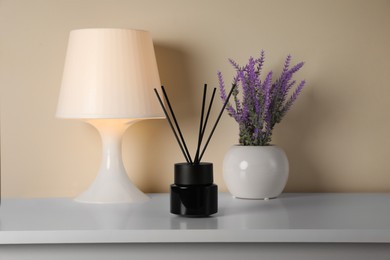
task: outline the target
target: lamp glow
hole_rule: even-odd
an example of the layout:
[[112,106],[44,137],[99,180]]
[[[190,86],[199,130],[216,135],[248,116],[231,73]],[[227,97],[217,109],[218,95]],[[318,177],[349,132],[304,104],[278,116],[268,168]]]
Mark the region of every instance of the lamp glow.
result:
[[94,203],[109,203],[142,202],[150,199],[134,185],[128,177],[122,162],[121,142],[122,136],[129,125],[144,119],[165,118],[154,96],[153,88],[161,85],[151,36],[147,31],[119,29],[82,29],[71,31],[69,40],[56,116],[60,118],[80,119],[94,126],[101,134],[103,149],[103,157],[99,172],[96,178],[89,188],[75,199],[76,201]]

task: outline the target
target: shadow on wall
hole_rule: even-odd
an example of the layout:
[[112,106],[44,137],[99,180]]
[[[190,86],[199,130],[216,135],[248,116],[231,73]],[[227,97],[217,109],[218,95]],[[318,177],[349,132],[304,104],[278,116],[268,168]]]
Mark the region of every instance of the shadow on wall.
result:
[[332,103],[337,102],[332,96],[332,98],[321,95],[315,90],[319,88],[313,81],[304,91],[282,122],[275,127],[274,139],[276,139],[275,143],[281,146],[286,151],[290,164],[290,173],[288,182],[285,191],[288,192],[320,192],[333,190],[324,182],[324,178],[327,174],[321,166],[321,164],[328,159],[322,158],[323,154],[317,144],[316,139],[323,135],[321,130],[325,125],[332,124],[332,110],[328,108]]
[[[126,165],[130,178],[145,192],[166,192],[173,179],[173,163],[181,161],[183,157],[171,131],[169,124],[164,120],[145,120],[132,126],[128,129],[124,138],[123,148],[124,156],[128,158]],[[196,98],[191,94],[195,87],[191,85],[192,80],[188,63],[190,58],[186,53],[179,48],[158,44],[155,44],[155,50],[161,82],[168,94],[171,103],[184,135],[187,141],[192,133],[188,133],[187,125],[192,124],[192,119],[197,113],[195,105]],[[159,93],[162,95],[162,90],[158,88]],[[193,144],[186,143],[189,147]]]

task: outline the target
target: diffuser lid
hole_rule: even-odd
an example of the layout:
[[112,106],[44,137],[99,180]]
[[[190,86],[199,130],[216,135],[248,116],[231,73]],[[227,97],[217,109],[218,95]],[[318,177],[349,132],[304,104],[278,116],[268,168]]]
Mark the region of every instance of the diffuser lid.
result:
[[176,163],[174,166],[174,183],[178,185],[209,185],[213,183],[213,163],[204,163],[195,164],[183,163]]

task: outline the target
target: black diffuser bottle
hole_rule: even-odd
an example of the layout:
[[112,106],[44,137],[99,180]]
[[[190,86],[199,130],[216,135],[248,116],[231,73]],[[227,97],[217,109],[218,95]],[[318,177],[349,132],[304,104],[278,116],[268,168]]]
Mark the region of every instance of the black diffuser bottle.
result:
[[171,185],[170,190],[170,199],[171,203],[170,212],[178,215],[190,217],[206,217],[218,212],[218,189],[217,185],[213,183],[213,163],[207,163],[192,164],[186,163],[178,163],[174,165],[174,184]]
[[201,115],[197,148],[194,160],[192,159],[183,136],[166,92],[163,86],[162,90],[174,123],[174,125],[156,89],[154,89],[157,97],[164,112],[175,137],[187,163],[176,163],[174,166],[174,183],[170,188],[170,212],[177,215],[188,217],[207,217],[218,212],[218,187],[213,182],[213,163],[201,162],[204,153],[209,143],[224,110],[233,91],[233,86],[222,108],[202,150],[201,148],[202,142],[215,94],[216,89],[214,88],[209,104],[205,120],[204,119],[207,85],[204,88]]

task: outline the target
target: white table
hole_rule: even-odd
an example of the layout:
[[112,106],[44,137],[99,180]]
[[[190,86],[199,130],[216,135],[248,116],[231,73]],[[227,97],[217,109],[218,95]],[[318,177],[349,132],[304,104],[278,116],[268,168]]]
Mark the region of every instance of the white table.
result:
[[221,193],[219,197],[219,212],[210,218],[184,218],[169,214],[169,194],[151,194],[149,202],[141,204],[98,205],[77,203],[69,199],[59,198],[37,199],[3,199],[0,211],[0,259],[131,259],[212,259],[371,259],[390,259],[390,194],[323,194],[296,193],[284,194],[279,198],[267,201],[233,199],[229,194]]

